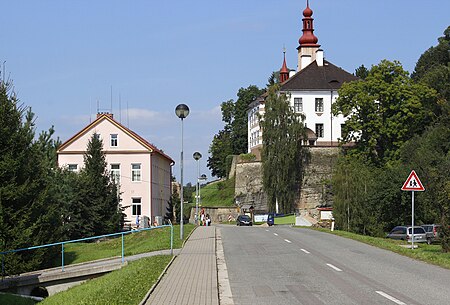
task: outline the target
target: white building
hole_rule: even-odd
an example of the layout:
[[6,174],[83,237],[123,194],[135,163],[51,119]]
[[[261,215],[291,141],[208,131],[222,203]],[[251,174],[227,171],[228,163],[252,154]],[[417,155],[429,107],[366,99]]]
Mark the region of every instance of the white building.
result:
[[105,156],[108,168],[118,183],[122,199],[121,206],[125,208],[126,220],[134,224],[137,218],[149,217],[152,223],[155,221],[155,216],[164,216],[171,196],[171,172],[174,161],[159,149],[129,129],[113,119],[112,113],[99,113],[94,121],[61,145],[57,151],[59,167],[66,167],[70,170],[79,171],[84,165],[84,155],[89,141],[95,133],[102,139]]
[[[359,78],[334,65],[325,59],[317,38],[314,34],[312,12],[307,2],[307,6],[303,13],[303,34],[299,39],[297,72],[293,73],[287,67],[285,57],[280,73],[281,92],[288,93],[291,106],[296,112],[305,114],[305,124],[307,128],[308,144],[312,146],[337,146],[341,133],[341,128],[346,119],[341,115],[335,116],[331,114],[331,107],[338,97],[337,91],[343,83],[358,80]],[[262,95],[250,105],[248,113],[248,152],[255,153],[259,158],[263,132],[259,124],[258,115],[264,116],[264,103],[266,96]]]

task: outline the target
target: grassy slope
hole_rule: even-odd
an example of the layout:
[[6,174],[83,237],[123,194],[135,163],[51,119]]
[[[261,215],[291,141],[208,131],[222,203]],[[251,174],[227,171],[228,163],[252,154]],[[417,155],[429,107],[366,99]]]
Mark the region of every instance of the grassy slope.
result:
[[46,305],[58,305],[62,304],[81,305],[117,305],[121,304],[126,305],[135,305],[139,304],[171,259],[171,256],[153,256],[155,257],[144,258],[137,261],[131,262],[127,266],[96,279],[91,280],[82,285],[76,286],[68,290],[47,298],[39,304]]
[[[70,264],[83,262],[122,255],[121,254],[121,239],[120,237],[96,243],[79,243],[67,244],[65,247],[65,264]],[[159,250],[170,249],[170,228],[166,227],[167,228],[157,229],[135,233],[125,235],[124,242],[125,256],[154,251]],[[181,248],[182,242],[179,237],[179,225],[174,226],[174,248]],[[194,228],[193,224],[186,224],[184,227],[184,234],[186,238]],[[56,262],[56,266],[60,264],[60,262]]]
[[[222,181],[211,183],[201,188],[201,205],[204,207],[230,207],[234,206],[235,177]],[[195,202],[195,198],[194,198],[192,202]]]
[[274,218],[274,222],[276,225],[287,224],[295,224],[295,216],[293,213],[292,215],[288,215],[281,217],[276,217]]
[[34,305],[36,302],[33,300],[28,298],[24,298],[17,296],[9,294],[0,294],[0,304],[5,305]]
[[332,232],[326,229],[315,229],[320,231],[333,234],[352,239],[400,254],[406,256],[443,267],[450,269],[450,253],[443,253],[439,244],[428,245],[424,243],[420,243],[417,249],[412,250],[401,246],[407,243],[404,241],[395,240],[383,238],[366,236],[356,234],[344,231],[337,230]]

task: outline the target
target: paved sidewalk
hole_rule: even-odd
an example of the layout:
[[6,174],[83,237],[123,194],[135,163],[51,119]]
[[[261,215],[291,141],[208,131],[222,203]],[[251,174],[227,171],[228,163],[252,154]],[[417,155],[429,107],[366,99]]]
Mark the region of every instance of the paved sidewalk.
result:
[[185,244],[179,255],[175,259],[154,290],[145,304],[159,305],[160,304],[167,305],[171,304],[182,305],[219,305],[219,300],[217,278],[216,247],[215,234],[215,226],[201,227],[196,228]]

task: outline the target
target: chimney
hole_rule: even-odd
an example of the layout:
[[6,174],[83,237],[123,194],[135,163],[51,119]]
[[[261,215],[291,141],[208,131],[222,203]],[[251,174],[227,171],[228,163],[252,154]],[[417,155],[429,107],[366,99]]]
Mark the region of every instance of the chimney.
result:
[[113,114],[108,112],[98,112],[96,117],[97,119],[102,116],[106,116],[112,119],[113,119]]
[[303,69],[311,63],[311,55],[302,55],[301,58],[301,65],[299,70],[302,70]]
[[317,64],[319,67],[323,66],[324,60],[323,51],[322,49],[318,49],[316,52],[316,60]]

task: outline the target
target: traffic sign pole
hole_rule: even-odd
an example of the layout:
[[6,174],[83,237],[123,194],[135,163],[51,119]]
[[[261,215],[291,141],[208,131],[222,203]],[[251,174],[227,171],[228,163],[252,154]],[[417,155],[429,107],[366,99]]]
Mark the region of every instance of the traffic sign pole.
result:
[[412,191],[412,250],[414,250],[414,191]]

